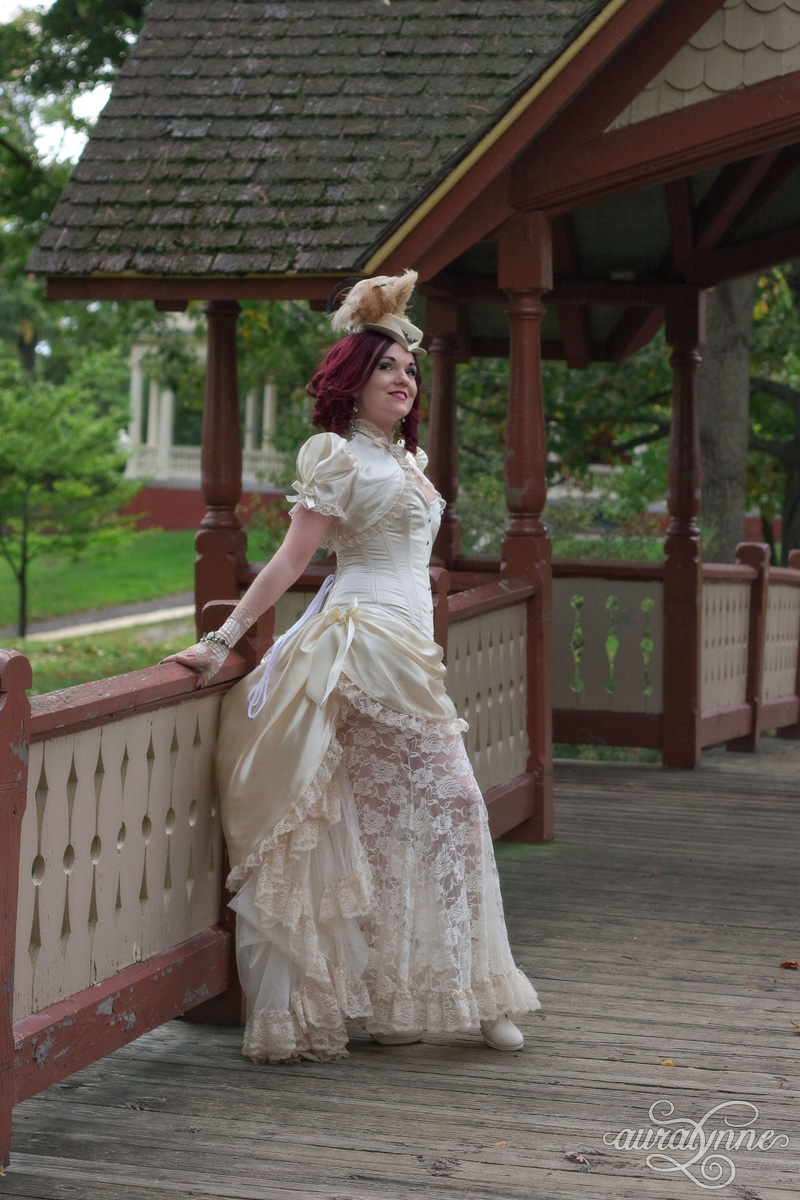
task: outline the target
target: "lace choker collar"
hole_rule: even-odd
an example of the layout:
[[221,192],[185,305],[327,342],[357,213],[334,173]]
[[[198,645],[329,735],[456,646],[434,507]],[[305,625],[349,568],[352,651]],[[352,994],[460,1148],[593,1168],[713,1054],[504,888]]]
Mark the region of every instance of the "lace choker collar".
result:
[[403,443],[391,443],[382,430],[369,421],[359,418],[352,422],[353,431],[363,434],[383,447],[396,458],[404,458],[406,452]]

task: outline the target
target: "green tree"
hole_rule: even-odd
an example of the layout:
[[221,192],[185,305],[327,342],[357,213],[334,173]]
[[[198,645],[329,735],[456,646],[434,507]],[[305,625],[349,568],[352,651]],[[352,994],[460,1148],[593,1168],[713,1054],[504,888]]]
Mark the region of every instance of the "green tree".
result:
[[[110,324],[108,317],[88,322],[73,314],[97,316],[97,305],[49,305],[44,302],[42,281],[27,278],[24,268],[29,254],[44,230],[48,216],[68,178],[72,163],[57,153],[46,158],[37,147],[37,134],[45,125],[75,133],[87,132],[89,122],[75,112],[75,101],[100,83],[110,83],[142,24],[145,0],[56,0],[45,13],[32,7],[0,26],[0,276],[0,339],[15,348],[23,367],[31,378],[44,367],[44,375],[58,374],[60,345],[71,324]],[[130,307],[123,315],[118,306],[102,306],[114,316],[118,330],[131,326]],[[36,350],[43,345],[52,353],[51,361],[43,363]],[[135,320],[141,321],[143,305],[134,306]]]
[[[594,364],[585,370],[571,370],[559,361],[543,365],[548,447],[548,485],[564,483],[587,492],[598,482],[595,467],[612,467],[602,499],[582,507],[585,514],[629,534],[654,530],[659,521],[642,519],[649,505],[666,498],[672,378],[664,332],[623,364]],[[800,270],[797,266],[768,272],[757,281],[750,365],[750,448],[747,460],[747,504],[761,507],[765,537],[771,541],[771,517],[782,511],[784,528],[782,562],[800,542]],[[461,496],[459,502],[465,549],[497,553],[504,514],[502,472],[508,369],[506,360],[477,360],[458,369]],[[544,519],[557,540],[567,524],[568,507],[550,504]],[[705,552],[710,556],[720,552],[711,504],[703,508],[712,510],[712,524],[702,519]],[[726,361],[714,377],[731,368],[731,349],[725,346]],[[747,305],[747,281],[739,281]],[[735,334],[743,342],[741,320]]]
[[[800,547],[800,274],[796,266],[783,271],[776,270],[759,280],[759,295],[755,311],[751,387],[751,422],[749,488],[751,500],[760,505],[765,538],[771,543],[772,516],[780,510],[784,519],[780,560],[786,564],[790,550]],[[776,549],[773,545],[773,557],[777,558]]]
[[120,66],[143,24],[146,0],[56,0],[46,11],[30,9],[16,26],[23,28],[25,41],[18,48],[19,57],[28,63],[26,80],[34,94],[70,96],[100,82],[110,82]]
[[67,552],[77,559],[92,546],[118,547],[131,523],[117,514],[137,488],[122,479],[123,456],[117,451],[119,412],[102,412],[89,390],[74,384],[27,383],[8,361],[0,392],[0,550],[10,566],[18,587],[18,635],[24,638],[27,628],[28,594],[28,572],[31,560],[45,553]]
[[[602,505],[595,501],[592,508],[550,504],[545,513],[545,523],[557,538],[585,525],[596,515],[642,533],[640,517],[649,503],[666,495],[666,457],[662,443],[668,438],[670,421],[671,373],[662,333],[623,365],[597,363],[584,370],[571,370],[562,362],[545,362],[543,372],[548,448],[547,473],[549,487],[567,483],[573,489],[587,493],[598,484],[593,467],[615,466],[614,493]],[[477,359],[458,368],[459,456],[460,490],[458,505],[465,551],[497,554],[506,513],[503,484],[505,421],[508,398],[508,362],[503,359]]]

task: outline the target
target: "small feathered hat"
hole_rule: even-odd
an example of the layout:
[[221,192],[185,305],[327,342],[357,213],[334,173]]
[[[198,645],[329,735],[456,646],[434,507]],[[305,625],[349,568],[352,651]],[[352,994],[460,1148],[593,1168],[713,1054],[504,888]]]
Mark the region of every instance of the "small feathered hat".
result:
[[378,276],[356,281],[348,279],[344,285],[339,285],[331,297],[330,307],[334,307],[345,288],[351,284],[342,301],[331,315],[331,324],[334,331],[352,333],[370,330],[384,334],[418,357],[427,354],[420,344],[424,333],[409,321],[404,314],[418,276],[414,270],[407,270],[400,276]]

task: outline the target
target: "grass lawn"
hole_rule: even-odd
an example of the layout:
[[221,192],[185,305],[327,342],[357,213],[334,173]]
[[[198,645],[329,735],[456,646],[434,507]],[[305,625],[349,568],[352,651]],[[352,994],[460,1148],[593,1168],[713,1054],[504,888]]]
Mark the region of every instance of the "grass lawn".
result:
[[627,537],[609,536],[599,537],[577,536],[557,536],[552,539],[552,557],[610,561],[662,562],[664,558],[664,539],[652,537]]
[[74,638],[44,642],[5,638],[2,649],[15,649],[29,657],[33,670],[33,687],[30,694],[36,695],[152,666],[165,656],[193,644],[196,639],[192,620],[183,620],[78,638]]
[[[37,620],[168,596],[192,590],[194,585],[194,531],[147,530],[134,534],[130,543],[117,554],[91,554],[77,560],[62,555],[35,559],[29,568],[29,621]],[[14,624],[17,619],[17,585],[7,562],[0,557],[0,627]]]

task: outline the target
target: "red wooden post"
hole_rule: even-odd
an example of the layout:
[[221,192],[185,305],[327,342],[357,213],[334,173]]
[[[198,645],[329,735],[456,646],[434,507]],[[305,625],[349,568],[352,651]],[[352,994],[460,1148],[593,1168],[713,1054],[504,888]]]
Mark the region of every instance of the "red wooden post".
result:
[[749,733],[743,737],[730,740],[727,744],[727,749],[751,752],[757,751],[761,734],[761,711],[763,699],[763,684],[770,558],[770,547],[764,543],[739,543],[736,548],[736,561],[754,568],[759,573],[751,585],[748,636],[748,657],[745,701],[751,706],[751,728]]
[[701,496],[699,428],[697,396],[697,372],[701,357],[697,346],[704,340],[704,293],[688,289],[683,303],[669,306],[666,313],[666,338],[672,349],[673,397],[668,496],[669,524],[665,540],[664,601],[663,712],[663,765],[689,769],[699,765],[701,750],[700,741],[702,621],[702,562],[699,530],[696,521]]
[[30,704],[25,691],[32,683],[31,665],[26,658],[14,651],[0,651],[0,900],[2,904],[2,931],[0,935],[0,979],[2,983],[0,1002],[0,1166],[8,1165],[10,1155],[11,1122],[15,1096],[15,1052],[13,1032],[14,972],[19,877],[20,833],[27,800],[28,755],[30,740]]
[[507,837],[528,842],[549,840],[553,835],[552,699],[551,674],[552,608],[551,545],[541,518],[546,499],[546,445],[541,364],[541,324],[545,311],[541,295],[552,287],[552,255],[549,223],[542,213],[521,214],[507,222],[498,240],[498,286],[509,293],[510,366],[505,483],[509,518],[502,547],[501,576],[531,579],[536,589],[528,603],[527,649],[527,693],[529,753],[527,768],[532,784],[533,813]]
[[202,489],[207,509],[196,538],[195,594],[197,631],[201,632],[201,615],[204,605],[210,600],[239,598],[239,573],[246,565],[246,537],[236,511],[242,493],[242,459],[236,350],[236,323],[240,308],[236,301],[210,301],[205,306],[208,322],[207,366],[202,438]]
[[455,370],[459,347],[458,330],[458,311],[456,302],[437,298],[429,298],[426,305],[426,328],[432,336],[429,347],[433,368],[428,439],[429,475],[447,504],[434,547],[434,553],[448,568],[452,568],[458,554],[461,530],[454,506],[458,496],[458,447]]
[[[783,727],[777,731],[777,736],[783,738],[794,740],[800,739],[800,723]],[[795,570],[800,571],[800,549],[795,549],[790,552],[788,559],[788,568]],[[800,699],[800,629],[798,629],[798,654],[795,685],[795,693]]]

